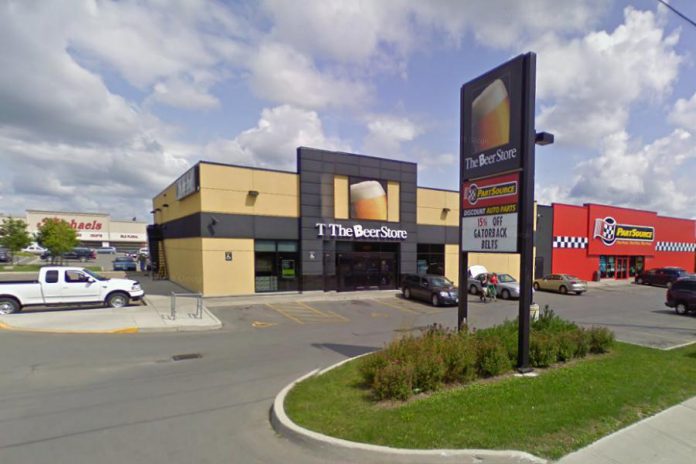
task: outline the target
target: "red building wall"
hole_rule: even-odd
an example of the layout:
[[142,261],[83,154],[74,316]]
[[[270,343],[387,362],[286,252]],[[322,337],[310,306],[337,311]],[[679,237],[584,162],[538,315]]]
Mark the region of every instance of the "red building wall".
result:
[[[587,239],[588,223],[588,208],[581,206],[558,204],[553,204],[553,232],[554,240],[560,242],[567,239],[571,240],[579,238]],[[552,248],[552,273],[560,273],[571,274],[586,280],[591,280],[594,272],[599,268],[599,261],[597,257],[588,257],[587,248],[563,248],[559,246]]]
[[695,252],[681,251],[679,252],[666,250],[677,248],[682,249],[685,244],[694,243],[696,235],[696,222],[692,220],[658,216],[656,219],[656,239],[658,251],[656,251],[654,257],[646,259],[646,267],[650,268],[654,267],[675,266],[681,267],[690,272],[694,272],[695,256]]

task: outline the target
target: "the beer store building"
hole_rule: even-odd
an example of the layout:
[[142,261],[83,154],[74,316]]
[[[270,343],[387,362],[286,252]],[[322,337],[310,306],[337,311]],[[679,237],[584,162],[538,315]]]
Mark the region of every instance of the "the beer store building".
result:
[[[290,291],[386,289],[398,288],[401,274],[423,272],[442,274],[457,283],[458,261],[459,192],[417,187],[417,167],[415,163],[299,147],[297,154],[297,172],[288,172],[204,162],[198,163],[153,199],[154,224],[149,230],[154,259],[161,258],[167,277],[187,288],[208,295],[234,295]],[[484,263],[497,271],[518,275],[519,258],[516,254],[471,255],[470,264]]]
[[696,243],[696,224],[694,220],[660,216],[654,212],[592,204],[579,205],[555,204],[549,206],[537,206],[536,248],[536,263],[555,273],[571,274],[586,280],[609,279],[632,279],[643,270],[659,267],[674,266],[680,267],[690,272],[694,272]]

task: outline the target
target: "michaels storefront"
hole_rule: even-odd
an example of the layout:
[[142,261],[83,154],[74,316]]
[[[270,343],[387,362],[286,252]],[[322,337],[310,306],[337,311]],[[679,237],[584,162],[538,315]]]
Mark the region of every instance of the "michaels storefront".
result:
[[[280,291],[342,291],[398,288],[402,274],[424,272],[443,275],[456,282],[458,278],[459,193],[454,191],[417,187],[417,167],[414,163],[300,147],[297,152],[297,172],[287,172],[201,161],[153,199],[154,225],[150,227],[150,247],[159,250],[154,259],[161,259],[168,278],[187,288],[208,295],[236,295]],[[498,255],[493,266],[503,272],[518,269],[518,257]]]

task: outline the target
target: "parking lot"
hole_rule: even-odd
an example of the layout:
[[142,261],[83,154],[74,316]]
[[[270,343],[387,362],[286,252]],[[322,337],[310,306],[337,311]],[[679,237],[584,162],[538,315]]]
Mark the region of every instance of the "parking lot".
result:
[[[400,294],[380,292],[373,297],[339,300],[322,300],[321,295],[302,299],[289,295],[287,301],[277,300],[272,303],[238,305],[221,299],[209,299],[206,304],[218,317],[236,330],[271,330],[294,331],[301,327],[332,332],[346,330],[391,330],[397,332],[415,331],[435,323],[448,327],[456,327],[457,307],[433,307],[426,303],[404,299]],[[664,349],[671,348],[696,341],[696,315],[680,316],[664,305],[665,288],[627,284],[591,287],[587,293],[580,295],[563,295],[546,292],[535,292],[534,300],[543,308],[547,306],[562,317],[586,326],[600,325],[613,330],[619,340]],[[517,300],[482,303],[475,296],[469,296],[469,325],[473,328],[484,328],[516,317],[518,313]]]

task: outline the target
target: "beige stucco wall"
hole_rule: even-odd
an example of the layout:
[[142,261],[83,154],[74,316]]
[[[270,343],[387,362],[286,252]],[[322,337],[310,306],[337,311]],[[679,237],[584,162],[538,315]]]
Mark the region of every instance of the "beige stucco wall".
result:
[[[180,200],[176,200],[176,185],[174,182],[153,199],[153,210],[161,209],[154,213],[154,222],[160,224],[193,214],[201,211],[201,196],[200,192],[194,193]],[[167,203],[167,207],[163,206]]]
[[169,279],[193,292],[204,292],[204,286],[203,260],[202,249],[202,238],[182,238],[180,239],[168,239],[164,241],[165,250],[168,267]]
[[[202,251],[203,273],[205,277],[203,292],[205,296],[240,295],[255,293],[254,246],[254,239],[207,238],[202,240]],[[224,252],[232,252],[232,261],[226,261]]]
[[399,222],[400,218],[400,183],[396,181],[388,181],[387,186],[388,209],[387,220],[390,222]]
[[[200,163],[200,207],[202,211],[235,214],[293,217],[299,217],[299,177],[293,173],[285,173],[229,166]],[[249,195],[250,190],[259,193],[255,198]]]
[[349,219],[349,180],[347,176],[336,175],[334,178],[334,217],[337,219]]
[[[417,223],[427,225],[452,226],[459,227],[459,196],[458,192],[447,191],[424,188],[417,188]],[[442,210],[450,209],[446,212]]]

